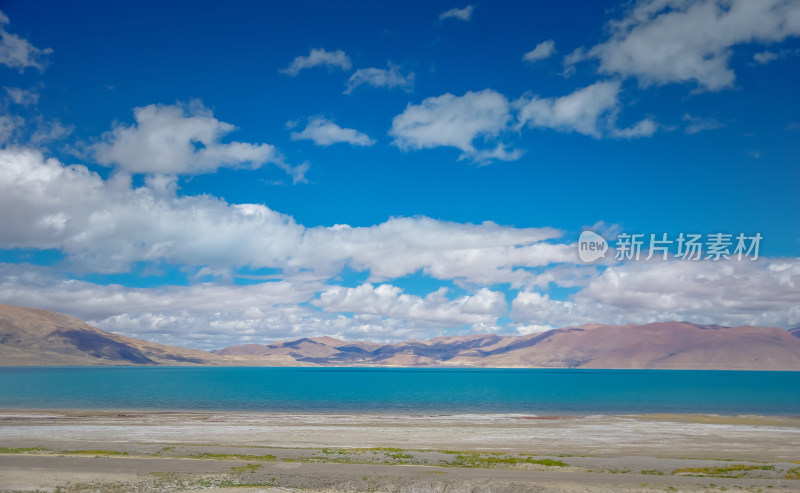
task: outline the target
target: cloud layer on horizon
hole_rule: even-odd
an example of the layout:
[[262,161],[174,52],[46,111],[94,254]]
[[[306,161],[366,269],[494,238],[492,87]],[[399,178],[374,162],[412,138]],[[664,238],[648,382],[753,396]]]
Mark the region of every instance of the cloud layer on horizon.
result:
[[[800,325],[800,261],[796,259],[760,259],[756,262],[638,262],[586,266],[578,263],[573,241],[554,228],[516,228],[487,223],[474,225],[445,222],[423,217],[394,218],[370,227],[333,226],[309,228],[261,204],[233,204],[208,196],[180,196],[150,184],[135,188],[123,174],[105,180],[80,165],[67,166],[32,149],[0,149],[0,207],[21,212],[2,216],[3,249],[58,249],[66,254],[63,269],[96,272],[128,272],[136,262],[165,263],[217,275],[216,281],[154,288],[135,288],[72,280],[51,269],[21,264],[0,264],[0,296],[5,302],[49,308],[79,316],[105,329],[165,342],[208,348],[245,341],[261,342],[303,335],[326,335],[383,340],[426,337],[451,331],[526,333],[536,327],[554,327],[594,322],[627,323],[680,319],[708,323],[775,325],[785,327]],[[423,295],[411,294],[392,283],[415,273],[456,284],[457,290],[438,288]],[[265,282],[242,286],[229,283],[240,267],[277,269]],[[347,269],[368,274],[368,282],[348,287],[335,281]],[[578,291],[565,300],[552,300],[546,290],[551,283]]]

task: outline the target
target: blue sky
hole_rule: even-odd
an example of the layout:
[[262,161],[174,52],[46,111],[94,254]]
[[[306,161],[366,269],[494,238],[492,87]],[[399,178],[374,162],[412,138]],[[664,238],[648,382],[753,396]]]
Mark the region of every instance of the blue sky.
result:
[[[675,319],[724,324],[800,325],[799,195],[800,103],[795,89],[800,75],[800,1],[491,2],[336,3],[310,2],[31,3],[11,0],[2,3],[0,55],[0,189],[0,301],[59,310],[127,335],[203,348],[315,335],[385,340],[485,332],[520,334],[581,323],[639,323]],[[763,235],[758,259],[636,262],[614,259],[614,240],[619,233],[666,234],[673,240],[681,233]],[[583,229],[592,229],[611,241],[612,253],[588,265],[577,259],[577,238]]]

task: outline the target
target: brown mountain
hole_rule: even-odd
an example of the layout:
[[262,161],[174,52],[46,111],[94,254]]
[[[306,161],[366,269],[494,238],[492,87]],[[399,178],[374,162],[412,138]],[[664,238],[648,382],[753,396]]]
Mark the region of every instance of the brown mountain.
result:
[[0,304],[0,365],[197,365],[308,366],[416,366],[485,367],[609,368],[785,370],[800,371],[800,328],[787,331],[778,328],[705,326],[684,322],[673,322],[617,326],[595,324],[559,329],[523,336],[477,335],[442,337],[421,341],[408,341],[391,344],[358,341],[352,342],[326,337],[307,338],[264,345],[256,344],[229,347],[212,353],[199,350],[162,345],[105,332],[75,318],[49,311]]
[[73,317],[49,311],[10,305],[0,304],[0,365],[152,365],[156,364],[177,365],[219,364],[221,358],[204,351],[157,344],[105,332]]
[[559,329],[523,336],[478,335],[458,337],[442,337],[424,341],[410,341],[385,345],[361,342],[346,342],[329,338],[302,339],[265,345],[252,344],[225,348],[214,354],[230,356],[248,355],[253,358],[283,356],[302,363],[329,366],[420,366],[509,367],[598,368],[687,369],[800,370],[800,339],[780,328],[706,326],[683,322],[668,322],[643,325],[614,326],[597,324]]

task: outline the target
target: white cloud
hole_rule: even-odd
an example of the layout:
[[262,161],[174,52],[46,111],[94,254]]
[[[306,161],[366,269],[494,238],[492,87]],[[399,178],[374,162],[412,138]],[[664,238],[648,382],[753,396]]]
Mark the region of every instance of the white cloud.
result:
[[[212,284],[150,288],[131,288],[118,285],[104,285],[55,277],[42,267],[0,263],[0,299],[7,303],[44,308],[75,316],[105,330],[161,343],[208,349],[251,342],[256,343],[326,335],[352,340],[359,339],[394,341],[412,338],[427,338],[444,334],[447,329],[470,325],[476,329],[494,326],[497,317],[505,313],[507,306],[503,295],[484,288],[450,301],[440,290],[423,297],[404,294],[396,287],[389,285],[342,288],[326,285],[318,280],[287,280],[243,286]],[[341,312],[356,312],[347,316]]]
[[755,61],[761,64],[766,64],[779,58],[779,55],[776,53],[768,51],[762,51],[764,52],[755,53],[753,57]]
[[687,122],[687,126],[685,128],[685,133],[692,135],[701,132],[721,128],[725,126],[724,124],[713,118],[694,116],[687,113],[682,116],[683,121]]
[[507,310],[505,298],[502,293],[483,288],[479,289],[474,295],[467,295],[451,300],[446,297],[447,289],[442,288],[423,297],[403,293],[401,289],[388,283],[375,286],[371,284],[363,284],[354,288],[335,286],[330,287],[320,294],[320,298],[313,303],[327,311],[340,312],[349,312],[427,322],[448,327],[459,326],[464,324],[493,323]]
[[585,57],[598,59],[600,73],[637,77],[644,84],[662,84],[695,81],[699,86],[712,91],[732,86],[735,80],[735,74],[729,63],[734,47],[741,44],[781,42],[787,38],[800,35],[800,3],[796,0],[730,0],[726,1],[708,0],[639,0],[621,19],[608,23],[609,40],[590,48]]
[[468,5],[460,9],[458,8],[453,8],[444,12],[440,14],[439,18],[440,22],[446,19],[451,18],[463,21],[470,21],[473,12],[476,6],[473,5]]
[[217,120],[210,111],[197,102],[187,105],[150,105],[134,109],[135,124],[128,126],[120,125],[103,135],[102,141],[93,146],[95,158],[100,164],[117,166],[128,173],[193,174],[214,172],[221,167],[247,167],[255,169],[270,161],[294,176],[295,181],[303,181],[302,176],[295,173],[296,169],[286,164],[275,147],[268,144],[254,144],[238,142],[220,143],[222,137],[236,128],[232,124]]
[[0,216],[0,248],[59,248],[76,267],[95,272],[126,272],[133,261],[158,262],[225,270],[239,266],[278,268],[288,276],[305,270],[324,277],[336,275],[345,265],[360,271],[369,271],[373,279],[388,279],[423,271],[433,277],[483,285],[505,282],[523,285],[534,276],[520,267],[532,267],[574,260],[574,251],[565,245],[544,242],[560,236],[559,231],[548,228],[510,228],[488,222],[477,225],[452,223],[421,217],[392,219],[370,227],[335,226],[306,228],[289,217],[258,204],[231,204],[207,195],[175,197],[169,184],[148,180],[144,187],[132,188],[129,175],[119,174],[106,181],[83,166],[65,166],[53,158],[45,160],[41,153],[27,149],[0,149],[0,209],[18,212]]
[[164,286],[156,288],[131,288],[118,285],[103,285],[55,277],[35,267],[23,265],[0,264],[0,298],[7,303],[44,308],[75,316],[105,330],[161,343],[208,349],[249,342],[262,343],[305,336],[335,334],[346,337],[351,327],[356,328],[363,322],[342,319],[299,304],[310,301],[325,286],[317,281],[277,281],[244,286],[204,284],[189,286]]
[[394,144],[404,150],[414,150],[444,146],[454,147],[462,151],[461,158],[470,158],[478,161],[495,159],[506,160],[517,160],[521,155],[520,151],[506,151],[501,142],[492,148],[479,149],[475,147],[474,141],[480,138],[486,141],[495,139],[506,130],[511,117],[509,103],[505,96],[490,89],[477,92],[468,92],[462,96],[455,96],[449,93],[441,96],[427,98],[417,105],[409,104],[403,113],[393,118],[390,135],[394,137]]
[[370,146],[376,143],[365,134],[354,129],[348,128],[343,128],[323,117],[314,117],[309,119],[305,128],[300,132],[291,132],[291,140],[312,140],[316,145],[327,146],[337,143],[348,143],[354,146]]
[[565,301],[552,300],[548,295],[535,292],[520,291],[512,303],[512,320],[518,324],[545,324],[560,327],[585,323],[602,323],[619,324],[682,320],[705,324],[776,326],[786,328],[800,326],[800,258],[785,259],[760,259],[756,261],[681,261],[629,263],[609,267],[582,290]]
[[610,131],[610,135],[615,138],[628,139],[647,137],[652,136],[658,129],[658,124],[651,119],[647,118],[640,121],[635,124],[632,127],[619,129],[612,126]]
[[322,66],[328,67],[329,69],[336,68],[343,70],[350,70],[352,65],[350,58],[343,50],[330,51],[320,48],[318,49],[311,49],[308,56],[297,56],[288,67],[279,71],[293,77],[298,75],[301,70]]
[[516,327],[516,330],[519,335],[529,335],[535,333],[541,333],[546,332],[552,330],[556,328],[548,325],[542,325],[532,324],[530,325],[521,325]]
[[38,92],[34,89],[24,89],[12,87],[4,87],[11,100],[16,104],[26,107],[37,104],[39,97]]
[[[657,131],[659,125],[648,117],[627,128],[617,128],[617,119],[622,107],[619,98],[621,81],[606,81],[596,83],[559,98],[543,98],[536,95],[527,94],[510,104],[505,96],[490,89],[477,92],[467,92],[464,96],[444,95],[425,99],[419,104],[408,104],[404,112],[394,117],[389,134],[394,137],[393,143],[404,151],[440,147],[454,147],[462,151],[460,159],[469,158],[482,163],[494,160],[516,161],[523,153],[519,150],[507,150],[500,139],[511,131],[512,109],[516,114],[516,131],[525,126],[532,128],[548,128],[563,132],[575,132],[598,138],[607,137],[628,139],[650,136]],[[489,145],[478,149],[475,141]]]
[[400,67],[390,63],[388,69],[370,68],[359,69],[351,75],[346,84],[345,94],[350,94],[358,87],[365,84],[373,87],[390,89],[395,88],[400,88],[409,93],[414,87],[415,74],[412,72],[404,76],[400,71]]
[[598,138],[607,135],[620,138],[631,138],[651,135],[656,131],[657,125],[650,120],[642,120],[629,129],[619,129],[615,127],[616,116],[620,110],[619,94],[620,88],[620,81],[607,81],[596,83],[559,98],[543,98],[533,95],[525,96],[514,102],[514,106],[518,111],[518,126],[549,128],[566,132],[575,132]]
[[523,60],[530,63],[533,63],[540,60],[548,58],[555,53],[555,42],[551,39],[539,43],[532,51],[528,52],[523,55]]
[[[129,177],[121,173],[106,181],[83,166],[66,166],[31,149],[0,148],[0,208],[16,212],[0,216],[0,248],[60,249],[71,272],[128,272],[131,262],[143,261],[158,265],[180,265],[189,272],[230,274],[238,267],[279,269],[272,282],[245,286],[206,284],[145,289],[107,286],[54,277],[60,268],[0,264],[0,298],[6,302],[52,309],[76,315],[104,329],[161,342],[206,347],[319,335],[387,340],[432,336],[464,324],[476,331],[494,330],[507,308],[503,295],[485,287],[506,283],[520,291],[511,306],[512,327],[519,333],[584,323],[643,323],[658,320],[687,320],[704,323],[777,325],[781,327],[800,326],[800,259],[765,259],[737,262],[645,262],[604,267],[576,265],[575,245],[553,242],[563,237],[556,229],[510,228],[491,223],[459,224],[421,217],[396,218],[368,227],[335,226],[306,228],[289,217],[257,204],[230,204],[209,196],[175,196],[174,177],[150,176],[143,187],[133,188]],[[388,281],[414,273],[452,281],[467,289],[468,293],[451,300],[442,289],[424,296],[409,295]],[[356,289],[326,285],[345,268],[369,272],[369,281]],[[583,289],[565,302],[530,290],[547,288],[550,282]]]
[[800,49],[782,49],[776,52],[767,50],[757,53],[753,55],[753,59],[760,64],[767,64],[779,59],[783,59],[800,55]]
[[0,10],[0,63],[1,63],[13,68],[17,68],[22,73],[26,67],[33,67],[43,73],[46,63],[45,56],[54,52],[51,48],[41,49],[37,48],[26,40],[16,35],[8,33],[4,28],[10,22],[8,17]]

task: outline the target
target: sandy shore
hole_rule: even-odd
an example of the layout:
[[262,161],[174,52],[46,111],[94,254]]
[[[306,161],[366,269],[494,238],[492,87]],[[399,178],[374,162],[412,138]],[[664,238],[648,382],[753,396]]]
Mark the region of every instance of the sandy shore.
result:
[[299,415],[246,413],[82,411],[34,411],[0,410],[0,491],[163,491],[224,490],[239,491],[538,491],[568,492],[579,491],[800,491],[800,418],[747,416],[669,415],[621,416],[423,415]]

